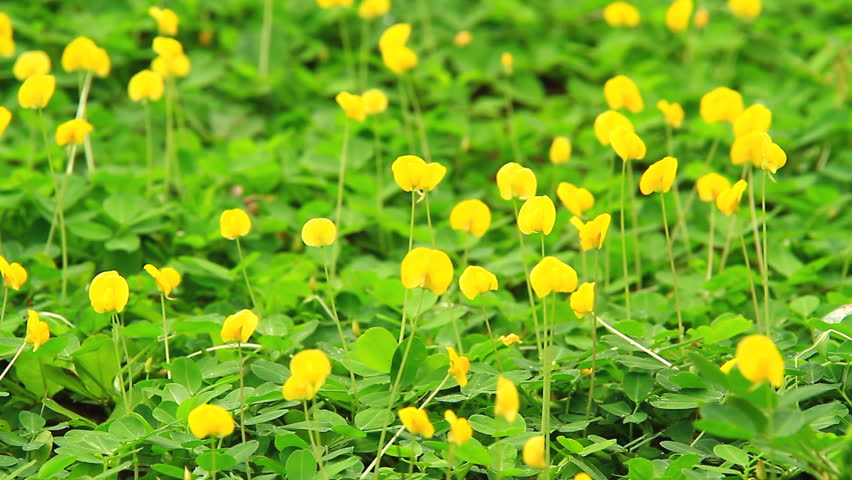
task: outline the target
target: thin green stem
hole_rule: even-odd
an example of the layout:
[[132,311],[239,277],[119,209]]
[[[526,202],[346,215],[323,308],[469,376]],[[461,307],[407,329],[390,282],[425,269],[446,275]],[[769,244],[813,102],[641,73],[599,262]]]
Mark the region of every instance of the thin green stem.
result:
[[764,324],[767,336],[771,334],[771,326],[769,304],[768,257],[767,219],[766,208],[766,185],[768,173],[764,168],[763,173],[761,192],[762,243],[763,263],[764,267],[762,271],[762,276],[764,307]]
[[735,231],[734,227],[736,222],[735,218],[729,219],[728,230],[723,248],[720,259],[719,274],[723,272],[726,265],[727,258],[730,251],[730,248],[734,237]]
[[214,436],[211,440],[211,470],[210,474],[212,480],[216,480],[217,470],[217,466],[216,462],[217,458],[217,448],[216,439]]
[[[714,157],[719,145],[719,139],[715,138],[712,143],[710,149],[703,165],[701,176],[702,175],[706,174]],[[679,232],[680,228],[686,227],[686,220],[685,216],[680,218],[675,226],[672,230],[672,238],[676,237]],[[696,189],[692,189],[685,204],[684,212],[689,212],[694,201],[697,191]]]
[[[543,310],[543,315],[542,320],[546,338],[542,356],[543,376],[542,409],[541,427],[545,442],[545,464],[549,466],[550,460],[550,417],[552,361],[551,357],[553,344],[553,330],[548,326],[547,303],[547,296],[541,299]],[[550,472],[547,466],[542,473],[542,479],[547,480],[550,478]],[[555,298],[551,298],[551,302],[555,302]]]
[[351,44],[348,25],[345,17],[346,9],[340,7],[338,14],[338,20],[339,32],[344,51],[345,61],[347,74],[347,78],[357,80],[354,64],[354,60],[352,55]]
[[430,208],[429,196],[428,192],[424,192],[425,201],[426,215],[427,219],[427,223],[430,233],[432,247],[436,249],[436,239],[432,223]]
[[758,325],[758,330],[761,331],[761,319],[759,311],[757,296],[753,278],[753,274],[748,255],[743,228],[738,228],[741,246],[745,264],[748,271],[748,276],[750,291],[752,297],[755,316],[755,321]]
[[153,151],[154,147],[153,142],[153,124],[150,102],[147,100],[143,100],[145,115],[146,143],[146,157],[147,169],[146,190],[146,194],[150,195],[153,187],[153,174],[154,164]]
[[247,266],[245,265],[244,258],[241,246],[241,242],[239,237],[235,237],[238,252],[238,256],[239,262],[242,268],[242,271],[247,288],[252,304],[253,308],[257,308],[257,303],[249,279],[247,272]]
[[515,131],[513,101],[511,93],[510,77],[507,77],[507,82],[506,87],[504,90],[504,94],[506,106],[506,111],[507,129],[514,160],[517,164],[522,162],[522,158]]
[[166,93],[165,97],[166,109],[166,147],[164,185],[165,196],[168,197],[171,190],[173,164],[176,148],[175,149],[174,127],[174,82],[171,76],[166,78]]
[[0,381],[2,381],[10,370],[20,355],[23,351],[27,344],[26,342],[23,342],[13,357],[6,366],[2,373],[0,373]]
[[[61,274],[61,303],[65,304],[67,297],[68,248],[63,204],[64,202],[64,192],[67,184],[68,174],[66,173],[64,177],[61,186],[54,169],[51,152],[51,146],[47,132],[43,114],[43,109],[39,109],[39,121],[44,143],[47,153],[47,157],[50,173],[54,181],[54,187],[56,191],[56,208],[54,218],[54,222],[57,218],[60,232],[61,254],[61,261],[62,265]],[[49,249],[52,242],[53,227],[51,228],[46,249]],[[76,151],[76,146],[71,148]]]
[[589,391],[586,408],[586,419],[590,418],[594,399],[594,391],[596,380],[597,356],[598,345],[597,332],[597,316],[595,312],[597,308],[597,298],[599,267],[600,249],[596,249],[594,275],[594,280],[595,284],[593,302],[593,308],[591,312],[591,332],[592,344],[591,367]]
[[755,249],[757,258],[758,270],[760,273],[762,278],[766,265],[764,265],[763,259],[762,244],[759,231],[753,181],[752,168],[747,168],[748,185],[749,211]]
[[406,84],[410,93],[410,99],[414,110],[418,133],[421,146],[421,150],[427,162],[431,162],[431,156],[426,128],[414,83],[412,77],[404,74],[401,77]]
[[638,217],[638,213],[636,207],[636,192],[633,174],[633,168],[628,168],[628,182],[630,186],[630,201],[631,223],[631,234],[633,238],[633,247],[634,269],[636,276],[636,286],[637,290],[642,289],[642,273],[640,251],[640,243],[638,233],[639,224]]
[[360,89],[363,90],[367,88],[368,68],[367,69],[368,57],[368,49],[370,34],[370,24],[366,19],[362,19],[361,24],[361,41],[359,51],[359,73]]
[[624,279],[623,278],[624,286],[626,317],[627,321],[631,319],[630,292],[629,279],[629,275],[627,263],[625,226],[625,199],[627,162],[623,160],[622,164],[621,187],[620,218],[620,230],[622,253],[622,263]]
[[684,331],[679,293],[679,289],[671,238],[668,227],[667,212],[664,195],[661,191],[660,198],[663,220],[664,231],[666,236],[666,244],[672,276],[673,288],[673,295],[675,302],[678,326],[679,342],[684,342]]
[[167,322],[165,302],[165,296],[162,292],[160,296],[161,300],[162,326],[164,342],[165,356],[167,376],[168,380],[172,378],[172,374],[170,368],[170,360],[169,337],[169,332]]
[[341,228],[341,220],[343,201],[346,168],[348,157],[348,148],[350,133],[350,124],[348,116],[345,121],[344,134],[340,158],[338,175],[337,196],[335,214],[335,224],[339,232]]
[[710,211],[708,249],[707,269],[706,270],[705,280],[711,280],[713,272],[714,254],[715,226],[716,208],[711,204]]
[[[536,340],[537,351],[540,357],[542,354],[543,347],[539,329],[539,323],[532,289],[530,279],[530,270],[527,263],[525,243],[524,238],[524,234],[518,229],[518,233],[520,248],[520,252],[524,268],[528,297],[533,318]],[[513,204],[515,219],[515,223],[517,226],[518,212],[517,199],[513,199]]]
[[239,387],[240,413],[240,420],[241,440],[244,444],[246,442],[245,423],[245,411],[246,407],[245,400],[245,387],[244,358],[242,350],[242,344],[238,339],[237,345],[239,368],[239,378],[240,382]]
[[319,445],[320,439],[319,432],[311,415],[307,404],[307,400],[304,400],[303,403],[305,419],[307,426],[308,434],[321,475],[324,480],[328,480],[328,475],[324,467],[324,463],[322,459],[322,453]]
[[0,327],[1,329],[4,320],[7,306],[9,291],[9,287],[4,285],[4,291],[2,305],[2,309],[0,309]]
[[495,337],[492,330],[486,308],[484,304],[482,306],[482,313],[488,334],[489,334],[489,339],[492,346],[493,352],[499,368],[501,372],[504,370],[498,351]]
[[413,128],[411,125],[410,113],[408,103],[408,97],[404,83],[404,79],[401,77],[397,77],[397,83],[400,99],[400,109],[406,136],[408,151],[410,152],[414,152],[414,139]]
[[379,249],[384,252],[386,249],[386,244],[385,233],[382,221],[383,217],[383,201],[382,194],[384,183],[384,169],[381,148],[381,138],[379,134],[375,118],[371,122],[374,144],[374,152],[376,171],[376,200],[377,224],[379,244]]
[[[340,338],[342,347],[348,364],[350,363],[350,357],[348,341],[346,338],[339,315],[338,309],[336,307],[336,303],[333,285],[333,273],[331,273],[329,267],[328,256],[325,247],[320,247],[322,253],[324,270],[326,281],[327,291],[334,321]],[[353,406],[352,411],[354,416],[358,410],[358,393],[357,384],[355,378],[354,370],[350,364],[346,366],[349,372],[353,393]]]
[[264,0],[263,16],[259,50],[258,73],[260,78],[264,79],[268,76],[269,70],[269,57],[271,38],[271,33],[273,21],[273,8],[274,4],[273,0]]
[[118,327],[117,317],[116,313],[111,315],[112,327],[112,333],[117,364],[117,375],[119,383],[120,393],[124,403],[125,413],[129,413],[129,405],[123,377],[120,349],[120,338],[121,336]]
[[410,220],[408,242],[408,251],[410,252],[413,247],[414,223],[415,219],[416,201],[416,193],[413,189],[411,192],[411,207]]

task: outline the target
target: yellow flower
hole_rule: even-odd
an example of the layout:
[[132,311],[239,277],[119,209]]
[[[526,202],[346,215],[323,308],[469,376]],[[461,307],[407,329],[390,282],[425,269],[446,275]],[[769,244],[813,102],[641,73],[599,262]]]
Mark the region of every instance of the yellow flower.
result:
[[582,216],[584,212],[593,207],[595,202],[594,197],[590,191],[584,188],[579,187],[567,182],[560,182],[557,188],[557,196],[565,207],[574,215],[578,216]]
[[720,370],[722,372],[726,374],[730,373],[731,370],[735,367],[737,363],[737,359],[736,358],[732,358],[721,365]]
[[461,292],[470,300],[474,300],[478,295],[499,289],[498,288],[498,281],[495,275],[483,267],[477,266],[467,266],[459,278],[459,284]]
[[501,167],[496,174],[496,180],[501,198],[508,200],[515,198],[522,200],[535,196],[537,187],[537,180],[533,171],[514,162],[509,162]]
[[49,325],[45,322],[40,320],[38,313],[33,310],[28,310],[28,316],[25,342],[33,345],[33,351],[37,351],[39,347],[48,341],[50,336]]
[[776,346],[770,338],[762,335],[750,335],[739,342],[736,352],[736,365],[741,374],[747,379],[754,383],[759,383],[765,380],[769,381],[771,385],[777,388],[783,384],[784,370],[784,360]]
[[84,143],[86,137],[93,129],[92,125],[84,119],[80,118],[76,118],[60,124],[57,128],[55,136],[57,144],[63,146],[73,143],[80,145]]
[[453,348],[448,346],[447,349],[449,357],[449,365],[448,374],[453,375],[457,381],[458,385],[462,388],[468,384],[467,375],[470,369],[470,362],[467,356],[459,356]]
[[13,55],[15,51],[15,43],[13,39],[13,29],[10,18],[7,14],[0,12],[0,55],[7,57],[9,57]]
[[146,69],[139,72],[132,77],[128,85],[128,94],[131,100],[137,102],[144,99],[145,100],[157,101],[162,97],[164,90],[164,84],[163,77],[159,74],[151,70]]
[[514,422],[519,409],[519,401],[517,389],[515,385],[511,380],[507,379],[502,376],[498,376],[494,411],[495,415],[501,416],[509,422]]
[[393,72],[397,74],[401,74],[417,65],[418,59],[417,54],[405,45],[411,33],[411,25],[407,23],[400,23],[389,27],[381,36],[379,40],[379,46],[385,65]]
[[473,38],[471,32],[465,30],[457,33],[454,37],[454,45],[458,47],[462,47],[466,46],[470,44]]
[[617,1],[610,4],[604,9],[603,14],[605,20],[607,24],[613,27],[624,26],[631,27],[636,27],[640,21],[640,15],[638,9],[629,3],[622,1]]
[[561,292],[566,293],[573,292],[577,287],[578,280],[576,271],[570,266],[552,256],[546,256],[530,271],[530,283],[537,297],[542,298],[547,296],[552,292]]
[[665,19],[667,27],[674,33],[680,33],[686,31],[688,27],[693,8],[693,4],[692,0],[675,0],[668,8]]
[[632,80],[623,75],[618,75],[604,82],[604,94],[610,109],[617,110],[625,108],[633,113],[637,113],[643,110],[644,104],[638,88]]
[[337,6],[344,7],[348,7],[352,5],[354,0],[317,0],[318,6],[323,9],[329,9]]
[[153,6],[149,8],[148,12],[151,17],[155,19],[160,34],[172,36],[176,36],[178,32],[179,19],[177,15],[173,10],[166,8],[163,9]]
[[634,127],[631,121],[621,113],[613,110],[609,110],[598,115],[595,120],[594,125],[595,136],[602,145],[606,146],[610,145],[612,133],[619,130],[634,131]]
[[587,313],[594,311],[595,291],[595,282],[584,282],[579,286],[577,290],[570,295],[570,306],[578,318],[582,318]]
[[552,141],[549,152],[550,161],[554,164],[560,164],[568,162],[570,160],[572,149],[571,141],[567,137],[559,136]]
[[13,69],[13,73],[16,79],[22,81],[34,75],[45,75],[50,73],[51,67],[51,61],[48,55],[42,51],[29,51],[20,55],[15,62]]
[[434,425],[431,423],[425,410],[410,406],[399,410],[398,414],[400,419],[407,430],[411,433],[416,435],[420,435],[425,438],[431,438],[434,434]]
[[734,133],[737,138],[756,132],[760,133],[767,132],[771,126],[772,118],[772,112],[766,107],[760,104],[754,104],[742,111],[735,120],[733,126]]
[[392,165],[392,170],[395,181],[403,191],[409,192],[416,189],[426,192],[433,190],[441,181],[446,173],[446,167],[437,162],[427,163],[420,157],[413,155],[405,155],[397,158]]
[[609,213],[604,213],[585,223],[577,217],[572,217],[569,222],[578,230],[578,234],[582,250],[585,251],[596,248],[598,249],[602,248],[604,242],[611,222],[611,217]]
[[739,204],[743,193],[747,187],[748,183],[743,180],[738,180],[732,187],[724,190],[719,194],[716,200],[716,205],[722,213],[729,216],[739,211]]
[[97,47],[91,52],[91,55],[86,65],[87,69],[91,71],[100,77],[107,77],[111,69],[111,61],[105,49]]
[[426,288],[436,295],[440,295],[446,291],[453,279],[453,265],[448,255],[441,250],[419,247],[411,250],[404,258],[401,264],[401,281],[405,288],[411,289],[419,287]]
[[700,7],[696,12],[694,18],[694,23],[695,27],[699,29],[703,29],[709,22],[709,14],[708,10],[704,7]]
[[748,20],[752,20],[761,14],[762,4],[761,0],[728,0],[728,6],[736,16]]
[[512,73],[513,69],[513,57],[511,53],[507,52],[503,52],[501,55],[500,60],[504,73],[508,75]]
[[712,123],[721,121],[734,122],[743,110],[742,96],[738,92],[726,87],[718,87],[703,96],[700,101],[700,114],[703,120],[707,123]]
[[754,132],[736,138],[730,150],[730,156],[731,160],[734,165],[741,165],[750,162],[756,167],[761,167],[763,159],[763,146],[768,143],[771,143],[771,139],[768,134],[761,132]]
[[259,317],[249,309],[244,309],[236,313],[227,317],[224,322],[220,334],[221,340],[226,343],[231,342],[235,342],[246,343],[249,339],[256,329],[259,322]]
[[190,411],[188,418],[189,429],[194,436],[199,439],[203,439],[209,436],[223,437],[233,433],[235,426],[233,417],[229,412],[220,406],[208,404],[202,404]]
[[181,282],[181,276],[173,267],[166,267],[161,270],[151,264],[146,264],[143,268],[150,276],[154,278],[158,289],[162,294],[168,297],[173,289],[177,287]]
[[522,205],[518,215],[517,223],[521,232],[527,235],[534,233],[542,233],[545,235],[549,235],[553,228],[555,222],[556,212],[554,204],[549,196],[543,195],[530,198]]
[[90,302],[94,310],[98,313],[112,312],[119,313],[123,311],[129,299],[129,288],[127,282],[117,271],[113,270],[100,273],[93,279],[89,287],[89,294]]
[[656,192],[663,193],[669,192],[674,182],[678,166],[678,162],[675,157],[667,156],[662,159],[650,165],[643,174],[640,179],[640,190],[643,195],[649,195]]
[[378,89],[371,89],[366,91],[362,95],[363,103],[367,114],[370,115],[382,113],[387,109],[388,103],[388,98],[382,90]]
[[111,67],[110,59],[106,51],[95,44],[91,39],[82,36],[74,39],[64,48],[61,60],[62,68],[67,72],[72,72],[82,70],[87,70],[92,72],[101,77],[107,76]]
[[339,93],[335,98],[336,101],[343,110],[348,118],[361,122],[365,120],[367,112],[364,100],[361,95],[356,95],[345,91]]
[[358,15],[365,19],[374,19],[383,16],[389,11],[391,4],[390,0],[362,0],[362,1],[358,9]]
[[699,178],[696,183],[696,187],[700,200],[707,202],[715,202],[721,193],[731,187],[730,182],[724,177],[716,173],[708,173]]
[[769,171],[774,174],[776,173],[778,169],[786,165],[787,159],[786,152],[779,146],[773,142],[769,141],[762,144],[761,154],[762,158],[762,163],[761,167]]
[[19,89],[18,94],[18,102],[21,107],[27,109],[40,109],[45,108],[50,101],[54,93],[56,84],[54,75],[33,75],[25,80]]
[[7,128],[12,119],[12,113],[5,107],[0,106],[0,138]]
[[241,209],[230,209],[223,211],[220,217],[220,231],[222,236],[227,239],[232,240],[247,235],[251,229],[251,221],[247,213]]
[[14,262],[10,264],[1,254],[0,256],[0,275],[2,275],[3,281],[5,286],[17,291],[24,285],[28,278],[28,274],[25,268],[20,263]]
[[674,128],[680,128],[684,119],[684,111],[679,103],[670,103],[664,99],[657,102],[657,108],[663,113],[667,124]]
[[185,54],[182,44],[177,39],[161,36],[156,36],[152,43],[152,48],[157,55],[166,58],[174,58]]
[[522,341],[518,335],[514,333],[509,333],[511,334],[501,336],[497,339],[501,342],[507,347],[517,343],[522,343]]
[[324,218],[314,218],[304,224],[301,231],[301,236],[302,240],[307,246],[318,247],[322,247],[334,243],[337,231],[336,226],[331,220]]
[[290,362],[291,377],[285,383],[282,389],[284,398],[289,401],[296,400],[309,400],[314,398],[325,382],[331,371],[331,364],[326,354],[320,350],[314,349],[308,349],[295,354]]
[[584,472],[580,472],[575,475],[572,480],[592,480],[592,479],[588,474]]
[[523,461],[528,466],[541,469],[546,468],[547,464],[545,456],[545,440],[544,436],[538,435],[529,438],[525,443],[522,452]]
[[191,65],[189,59],[186,55],[181,55],[174,57],[166,57],[160,56],[154,59],[151,63],[151,70],[163,77],[168,77],[172,76],[179,77],[184,77],[188,75],[191,69]]
[[482,238],[489,228],[491,223],[492,216],[489,208],[483,201],[476,199],[460,201],[452,210],[450,214],[450,224],[452,229],[466,232],[471,234],[478,238]]
[[644,158],[646,154],[646,146],[639,136],[631,130],[620,129],[612,132],[610,142],[613,149],[620,158],[626,162],[630,160]]
[[450,429],[448,436],[449,441],[457,445],[462,445],[471,439],[473,435],[472,427],[467,419],[463,418],[458,418],[452,410],[445,410],[445,420],[448,422]]

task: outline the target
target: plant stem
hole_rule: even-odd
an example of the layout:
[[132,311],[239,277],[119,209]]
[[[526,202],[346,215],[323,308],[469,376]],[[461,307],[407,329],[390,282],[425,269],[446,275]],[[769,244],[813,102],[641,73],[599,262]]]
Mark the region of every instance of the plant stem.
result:
[[742,226],[738,229],[739,231],[740,241],[745,264],[748,271],[748,276],[750,291],[752,297],[755,316],[755,321],[758,325],[758,330],[761,331],[761,318],[759,312],[758,302],[753,277],[753,273],[748,256],[744,234]]
[[328,475],[325,470],[322,458],[322,454],[319,446],[320,438],[319,432],[316,428],[315,422],[312,420],[309,409],[308,410],[307,400],[303,400],[305,419],[307,425],[308,433],[317,463],[318,463],[319,469],[323,479],[328,480]]
[[4,320],[7,306],[9,291],[9,287],[4,285],[4,289],[2,305],[2,309],[0,309],[0,327],[1,329]]
[[[715,138],[712,143],[709,151],[704,163],[701,175],[706,174],[718,148],[719,144],[719,139]],[[697,194],[697,189],[692,189],[685,204],[684,212],[689,212]],[[676,237],[681,227],[686,227],[686,219],[685,216],[678,219],[678,222],[672,230],[672,238]]]
[[635,347],[647,354],[664,365],[669,368],[676,368],[673,364],[654,352],[648,348],[642,345],[635,340],[618,330],[606,322],[597,315],[593,315],[597,323]]
[[414,152],[414,136],[412,129],[408,101],[403,77],[397,77],[397,83],[400,99],[400,109],[407,141],[408,151],[410,152]]
[[663,220],[664,231],[666,236],[666,244],[672,276],[673,286],[673,296],[675,301],[678,325],[679,343],[684,341],[684,330],[682,318],[682,312],[679,295],[679,290],[676,269],[674,259],[671,236],[670,235],[668,225],[664,193],[661,192],[660,198]]
[[723,248],[720,260],[719,273],[723,272],[725,267],[727,258],[729,253],[731,244],[733,240],[735,227],[734,227],[736,222],[735,218],[731,218],[729,221],[728,231],[726,235],[725,243]]
[[[333,287],[333,276],[328,266],[328,257],[325,247],[320,247],[322,253],[327,287],[333,318],[335,322],[344,352],[348,365],[350,362],[350,354],[348,342],[344,333],[336,305],[335,297]],[[354,371],[351,364],[346,366],[349,371],[353,394],[353,419],[358,410],[358,391]]]
[[23,342],[13,357],[9,362],[6,367],[0,375],[0,381],[4,380],[3,379],[10,370],[28,343]]
[[150,196],[153,186],[153,171],[154,167],[153,150],[153,134],[151,106],[148,100],[143,100],[145,115],[146,141],[146,157],[147,169],[146,190],[146,194]]
[[[536,340],[537,352],[541,357],[543,348],[539,330],[538,318],[532,289],[530,281],[530,271],[527,262],[524,235],[518,228],[518,233],[520,248],[520,252],[523,263],[529,302],[533,318]],[[513,199],[513,205],[515,217],[515,223],[517,226],[518,212],[517,199]]]
[[175,154],[174,123],[174,82],[171,76],[166,78],[166,100],[166,151],[164,183],[164,190],[167,199],[169,195],[171,186],[173,162]]
[[383,216],[383,207],[382,188],[384,184],[384,171],[383,160],[381,150],[381,140],[376,123],[376,120],[372,120],[371,123],[373,133],[374,147],[374,152],[376,167],[376,205],[379,248],[382,252],[386,251],[386,245],[385,233],[382,222]]
[[[62,186],[60,184],[52,162],[51,148],[44,120],[43,109],[39,109],[39,121],[44,143],[46,148],[50,174],[54,181],[54,187],[56,191],[56,213],[53,219],[58,219],[60,233],[62,270],[61,271],[61,303],[65,304],[67,297],[67,284],[68,250],[63,203],[64,203],[64,192],[67,182],[68,174],[64,175]],[[53,228],[51,228],[46,249],[49,249],[52,242],[52,232]]]
[[259,50],[258,73],[260,78],[264,79],[268,76],[269,68],[269,57],[271,37],[271,32],[273,21],[273,0],[264,0],[263,16]]
[[129,405],[123,377],[120,350],[120,333],[118,329],[117,317],[116,313],[111,315],[114,347],[117,364],[117,374],[119,383],[120,391],[123,401],[126,415],[129,412]]
[[748,181],[749,209],[752,232],[754,236],[754,242],[757,259],[758,269],[761,275],[761,279],[766,266],[763,262],[763,255],[756,211],[756,207],[754,195],[753,178],[751,167],[747,171]]
[[436,249],[436,240],[434,230],[432,224],[430,209],[429,196],[428,192],[425,192],[424,195],[425,199],[425,203],[427,222],[428,227],[430,232],[432,247]]
[[492,346],[493,352],[499,368],[501,372],[505,370],[504,369],[501,360],[499,356],[498,351],[496,344],[496,340],[493,333],[488,316],[485,305],[483,303],[482,308],[482,312],[487,331],[489,335],[490,342]]
[[506,111],[507,129],[513,154],[513,158],[516,163],[522,163],[522,158],[515,131],[513,101],[510,88],[511,86],[510,81],[510,77],[507,77],[507,84],[504,90],[504,94],[506,105]]
[[249,279],[247,272],[247,268],[245,264],[242,250],[240,238],[237,237],[235,238],[238,252],[238,257],[240,264],[242,267],[242,271],[247,288],[252,304],[253,308],[257,308],[257,303]]
[[162,319],[164,342],[165,353],[165,357],[167,369],[167,378],[170,379],[172,378],[172,374],[170,368],[170,361],[169,338],[169,333],[167,323],[165,303],[165,295],[161,293],[161,307]]
[[354,67],[354,61],[352,56],[351,45],[348,27],[345,17],[346,9],[340,7],[338,14],[338,22],[339,32],[344,51],[345,61],[347,74],[347,78],[357,80]]
[[216,462],[217,450],[216,439],[215,437],[211,439],[211,479],[214,480],[216,479],[217,469]]
[[761,192],[762,228],[762,241],[763,265],[762,276],[764,307],[764,321],[765,333],[768,337],[771,333],[771,326],[769,304],[768,259],[767,217],[766,210],[766,185],[768,173],[764,168],[763,173]]
[[239,376],[240,384],[239,388],[240,408],[240,420],[241,440],[244,444],[246,442],[245,425],[245,407],[246,409],[245,399],[244,364],[244,357],[242,351],[242,344],[238,339],[237,346],[239,365]]
[[599,266],[600,249],[596,249],[594,277],[595,287],[594,292],[595,292],[592,304],[594,309],[591,312],[591,326],[592,348],[589,394],[586,407],[586,419],[590,418],[593,401],[594,390],[596,379],[597,355],[598,344],[597,333],[596,315],[594,311],[597,307],[597,297]]
[[625,301],[626,315],[627,320],[631,320],[630,292],[628,268],[627,263],[625,224],[625,199],[627,162],[623,160],[622,164],[621,187],[620,218],[620,230],[622,253],[622,260]]
[[370,35],[370,24],[366,19],[362,19],[361,24],[361,40],[359,52],[359,86],[362,91],[367,88],[367,82],[368,70],[367,66],[368,60],[368,43]]
[[716,208],[711,204],[710,211],[709,229],[708,248],[708,256],[705,280],[709,281],[712,277],[713,269],[715,226],[715,215]]
[[347,116],[345,121],[344,134],[340,158],[338,175],[337,196],[335,214],[335,224],[338,230],[338,232],[341,231],[341,220],[343,201],[346,167],[348,156],[348,148],[350,133],[350,122]]
[[413,79],[409,76],[404,74],[402,78],[406,83],[409,91],[412,105],[414,109],[415,119],[417,125],[419,138],[423,155],[427,162],[431,162],[431,155],[429,146],[427,133],[420,106],[416,90],[414,86]]
[[413,242],[414,226],[416,203],[416,194],[413,189],[411,192],[411,206],[410,221],[408,243],[408,251],[410,252],[413,247]]
[[[545,464],[549,466],[550,458],[550,414],[551,392],[551,378],[552,362],[551,358],[553,341],[553,336],[552,329],[548,326],[547,303],[547,297],[541,298],[543,309],[543,315],[542,319],[545,336],[545,344],[542,355],[543,375],[542,409],[541,430],[545,440]],[[542,478],[546,480],[550,479],[549,468],[546,466],[542,473]],[[556,300],[552,297],[551,302]]]
[[633,240],[633,248],[634,270],[637,276],[636,280],[637,290],[642,289],[642,273],[640,253],[640,246],[638,232],[639,225],[637,208],[635,207],[636,199],[636,192],[633,174],[633,169],[629,168],[627,171],[628,175],[628,181],[630,188],[631,233]]

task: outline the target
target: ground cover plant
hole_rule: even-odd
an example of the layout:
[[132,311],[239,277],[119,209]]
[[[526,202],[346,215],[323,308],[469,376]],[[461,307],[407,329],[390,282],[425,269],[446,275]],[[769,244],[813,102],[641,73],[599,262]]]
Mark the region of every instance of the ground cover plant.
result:
[[590,480],[851,479],[852,237],[852,154],[849,149],[850,20],[847,2],[682,0],[672,2],[387,0],[129,2],[6,2],[0,13],[0,269],[3,279],[0,323],[0,478],[224,478],[259,479],[526,478]]

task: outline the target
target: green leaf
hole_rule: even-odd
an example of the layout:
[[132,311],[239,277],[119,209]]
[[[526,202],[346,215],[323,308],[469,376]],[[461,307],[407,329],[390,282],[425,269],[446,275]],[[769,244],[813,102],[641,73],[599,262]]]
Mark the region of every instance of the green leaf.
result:
[[486,466],[491,465],[492,459],[487,449],[483,446],[475,439],[472,439],[456,448],[455,454],[458,459],[472,464],[484,465]]
[[28,411],[21,411],[19,414],[19,421],[24,429],[31,433],[35,433],[40,431],[44,426],[46,422],[44,418],[39,415],[33,413]]
[[170,369],[172,374],[172,378],[174,382],[185,387],[192,394],[196,393],[202,386],[202,376],[201,371],[197,364],[191,359],[184,357],[179,357],[171,361]]
[[799,314],[805,318],[809,317],[819,306],[820,302],[819,298],[813,295],[808,295],[799,297],[792,300],[789,305],[790,309]]
[[721,444],[714,447],[713,452],[719,457],[736,465],[746,467],[749,463],[749,455],[742,450],[732,445]]
[[287,473],[288,480],[311,480],[317,471],[317,463],[312,453],[306,450],[296,450],[291,454],[287,460],[285,468]]
[[714,344],[751,330],[753,322],[741,316],[729,317],[721,316],[712,322],[710,326],[704,325],[699,327],[695,330],[698,336],[702,337],[705,344]]
[[184,470],[180,467],[164,464],[155,464],[151,466],[155,471],[173,478],[184,479]]
[[[400,374],[400,387],[402,389],[416,383],[417,378],[417,374],[427,357],[427,352],[423,340],[416,336],[406,340],[396,348],[393,357],[390,373],[390,378],[394,379]],[[408,354],[404,366],[402,364],[402,359],[406,352],[408,349]],[[401,374],[399,372],[402,366],[404,369]]]
[[387,329],[380,327],[374,327],[369,329],[356,339],[354,350],[358,360],[371,368],[384,373],[390,372],[393,357],[393,353],[397,347],[397,341],[392,334]]
[[599,441],[592,444],[584,448],[579,454],[579,455],[584,457],[597,452],[604,450],[614,445],[617,445],[617,439],[609,439],[607,440]]
[[118,371],[118,359],[114,342],[111,338],[103,334],[96,334],[86,338],[79,349],[72,357],[77,372],[87,389],[99,398],[105,398],[116,392],[112,385]]
[[581,443],[576,440],[562,436],[557,437],[557,441],[571,453],[576,454],[582,451],[583,447]]
[[747,440],[753,438],[753,432],[748,429],[733,423],[717,420],[710,420],[703,419],[695,421],[695,427],[707,433],[724,438],[740,439]]
[[779,401],[779,406],[789,406],[794,404],[836,389],[839,387],[839,384],[816,384],[814,385],[810,385],[800,386],[796,389],[787,391],[782,394]]
[[259,447],[259,442],[256,440],[251,440],[241,443],[225,450],[226,454],[232,456],[237,463],[243,463],[250,459],[250,458]]
[[627,477],[632,480],[652,480],[655,478],[653,465],[651,461],[641,457],[636,457],[626,462],[629,469]]
[[59,473],[64,471],[64,469],[77,461],[79,457],[64,454],[53,457],[42,465],[37,475],[37,478],[44,479],[49,479],[57,477]]
[[623,380],[623,389],[626,396],[636,404],[641,403],[647,396],[651,389],[653,384],[653,380],[650,375],[630,372],[626,374]]

